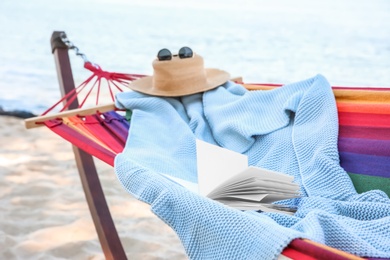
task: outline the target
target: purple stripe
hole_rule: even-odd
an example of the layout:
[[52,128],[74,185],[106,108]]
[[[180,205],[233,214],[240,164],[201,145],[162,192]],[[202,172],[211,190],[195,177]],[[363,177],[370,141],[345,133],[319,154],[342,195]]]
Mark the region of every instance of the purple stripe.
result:
[[340,152],[347,152],[360,154],[380,156],[390,156],[390,140],[377,140],[369,139],[355,138],[351,138],[339,137],[338,148]]
[[124,117],[113,111],[111,112],[104,113],[105,118],[103,122],[104,124],[112,133],[114,135],[122,142],[123,146],[125,145],[127,138],[130,125],[129,123]]
[[348,172],[358,174],[388,178],[390,178],[390,156],[380,156],[360,154],[353,153],[347,152],[340,152],[340,163],[343,168]]

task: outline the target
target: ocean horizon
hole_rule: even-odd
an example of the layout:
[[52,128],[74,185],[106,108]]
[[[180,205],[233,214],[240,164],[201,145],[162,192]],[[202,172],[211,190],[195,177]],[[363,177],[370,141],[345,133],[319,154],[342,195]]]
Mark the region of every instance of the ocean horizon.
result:
[[[155,0],[139,1],[110,0],[87,1],[64,0],[57,3],[48,0],[22,1],[2,0],[0,4],[0,30],[2,37],[0,45],[0,107],[6,110],[24,110],[39,114],[60,99],[56,72],[49,41],[53,31],[65,31],[72,42],[92,61],[108,71],[143,74],[152,74],[151,63],[160,48],[168,48],[174,52],[183,46],[188,46],[204,57],[206,66],[226,70],[233,76],[242,76],[246,83],[288,83],[303,80],[322,73],[332,85],[371,87],[390,87],[390,1],[382,0],[311,1],[307,0],[289,1],[265,1],[261,0],[227,1],[159,1]],[[83,68],[83,61],[70,50],[71,61],[76,84],[81,83],[90,73]]]

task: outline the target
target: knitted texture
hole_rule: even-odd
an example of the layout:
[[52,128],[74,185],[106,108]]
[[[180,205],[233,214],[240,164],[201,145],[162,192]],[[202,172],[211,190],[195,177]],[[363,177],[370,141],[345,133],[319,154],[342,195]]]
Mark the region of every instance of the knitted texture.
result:
[[[240,85],[230,82],[213,90],[179,98],[160,98],[133,92],[119,93],[116,98],[116,107],[132,110],[131,126],[124,151],[115,158],[115,171],[119,180],[127,191],[139,199],[151,205],[152,211],[175,230],[181,240],[190,259],[275,259],[292,239],[299,237],[309,238],[357,255],[375,257],[390,257],[390,201],[386,194],[380,191],[373,191],[357,194],[347,173],[340,167],[337,148],[338,126],[337,110],[333,93],[329,84],[323,76],[319,76],[269,91],[248,91]],[[298,212],[293,216],[275,213],[263,213],[239,211],[193,193],[162,175],[165,174],[191,182],[197,183],[195,138],[247,155],[249,164],[292,175],[300,186],[303,198],[284,201],[280,203],[298,206]]]

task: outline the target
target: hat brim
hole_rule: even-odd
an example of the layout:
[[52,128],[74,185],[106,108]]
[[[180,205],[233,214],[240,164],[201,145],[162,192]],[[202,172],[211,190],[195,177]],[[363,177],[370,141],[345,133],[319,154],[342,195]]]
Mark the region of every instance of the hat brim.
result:
[[189,95],[206,91],[210,90],[226,83],[230,78],[230,74],[225,71],[217,69],[209,68],[205,69],[207,81],[205,85],[199,86],[195,88],[189,89],[184,86],[181,88],[169,91],[153,88],[153,76],[147,76],[136,80],[130,83],[128,87],[133,90],[143,93],[151,95],[169,97],[175,97]]

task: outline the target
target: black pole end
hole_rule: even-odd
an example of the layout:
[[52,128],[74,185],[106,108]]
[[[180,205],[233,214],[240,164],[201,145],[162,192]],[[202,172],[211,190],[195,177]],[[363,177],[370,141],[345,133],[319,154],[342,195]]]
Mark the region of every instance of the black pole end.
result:
[[66,33],[63,31],[55,31],[52,33],[51,40],[50,38],[52,53],[54,53],[55,49],[59,48],[62,49],[68,49],[68,46],[62,41],[61,36],[62,35],[66,36]]

